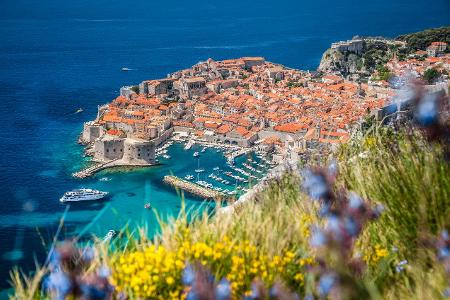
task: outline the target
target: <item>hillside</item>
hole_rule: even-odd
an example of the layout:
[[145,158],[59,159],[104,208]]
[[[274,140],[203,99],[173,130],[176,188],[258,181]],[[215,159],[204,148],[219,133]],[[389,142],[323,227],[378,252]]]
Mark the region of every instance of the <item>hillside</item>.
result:
[[98,241],[89,246],[81,246],[68,242],[57,246],[49,256],[48,264],[38,269],[33,277],[25,277],[16,271],[11,274],[15,290],[14,299],[40,299],[48,297],[62,299],[70,294],[87,299],[286,299],[443,299],[450,284],[446,267],[450,262],[450,239],[447,231],[450,227],[450,181],[449,146],[445,141],[448,131],[448,123],[440,123],[439,119],[419,110],[415,115],[416,128],[409,125],[386,127],[368,121],[361,132],[335,154],[334,159],[322,159],[327,168],[310,166],[298,171],[288,172],[273,182],[252,201],[243,203],[234,213],[204,214],[189,220],[184,209],[177,218],[161,223],[161,234],[149,240],[144,226],[138,234],[131,234],[125,227],[114,240],[106,242]]
[[[398,45],[393,44],[393,41],[384,39],[372,40],[361,40],[361,48],[359,52],[351,51],[342,51],[338,49],[329,48],[323,55],[318,70],[328,72],[335,72],[339,73],[345,77],[350,77],[355,79],[368,77],[373,73],[378,65],[384,65],[396,52],[399,47]],[[357,40],[348,41],[351,43],[357,41]]]
[[[407,47],[408,51],[412,52],[416,50],[424,50],[433,42],[438,41],[445,42],[450,44],[450,26],[446,27],[431,29],[425,30],[420,32],[403,35],[396,38],[396,40],[403,41],[407,43]],[[447,54],[450,50],[447,47]]]
[[432,42],[439,41],[450,43],[450,27],[441,27],[443,28],[430,29],[420,32],[399,36],[395,40],[379,38],[363,38],[355,37],[352,41],[340,42],[351,44],[361,42],[360,48],[356,52],[353,48],[342,50],[344,48],[333,48],[333,46],[324,53],[319,66],[318,70],[323,71],[340,73],[345,77],[364,80],[372,74],[376,70],[377,66],[384,66],[389,59],[395,54],[402,60],[409,54],[417,50],[425,50]]

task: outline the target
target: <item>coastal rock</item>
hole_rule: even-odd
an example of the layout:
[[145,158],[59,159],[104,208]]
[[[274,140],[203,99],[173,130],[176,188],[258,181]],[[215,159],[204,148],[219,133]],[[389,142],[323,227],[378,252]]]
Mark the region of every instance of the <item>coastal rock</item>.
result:
[[371,75],[378,65],[385,65],[390,58],[395,54],[399,48],[404,47],[404,43],[400,41],[396,41],[382,38],[364,38],[362,39],[354,39],[349,41],[333,43],[329,49],[323,54],[318,70],[319,71],[327,73],[337,73],[347,78],[352,78],[354,79],[367,77]]

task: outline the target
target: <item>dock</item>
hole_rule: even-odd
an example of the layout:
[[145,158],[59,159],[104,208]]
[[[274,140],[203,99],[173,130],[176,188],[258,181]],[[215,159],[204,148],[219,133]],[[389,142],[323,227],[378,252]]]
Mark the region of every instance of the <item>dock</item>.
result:
[[81,179],[89,177],[102,170],[110,167],[115,166],[115,162],[119,159],[116,159],[111,161],[102,163],[98,163],[80,171],[73,173],[72,176],[76,178]]
[[171,175],[166,175],[163,180],[165,183],[183,190],[206,199],[215,199],[213,200],[223,199],[227,197],[225,194],[218,192],[208,188],[206,188],[192,182],[187,181],[175,176]]
[[232,154],[227,155],[227,160],[231,162],[235,162],[233,161],[238,157],[248,153],[252,151],[250,150],[252,149],[244,148],[237,151],[230,153]]
[[191,141],[190,139],[186,145],[185,145],[184,149],[187,150],[191,149],[191,148],[195,143],[195,141],[191,139]]

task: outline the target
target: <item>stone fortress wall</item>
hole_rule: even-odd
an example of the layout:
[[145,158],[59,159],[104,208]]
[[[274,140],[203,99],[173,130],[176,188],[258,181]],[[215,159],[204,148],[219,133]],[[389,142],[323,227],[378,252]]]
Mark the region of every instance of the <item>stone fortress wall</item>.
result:
[[124,138],[118,138],[106,135],[101,138],[95,140],[94,145],[95,152],[94,156],[94,160],[100,161],[104,161],[120,159],[123,157],[124,151]]
[[125,165],[151,165],[155,163],[155,149],[157,145],[165,141],[169,137],[173,130],[170,130],[154,140],[150,141],[132,137],[121,137],[105,134],[103,127],[92,122],[86,122],[81,136],[81,141],[86,144],[91,144],[93,147],[94,160],[100,162],[106,162],[119,159],[118,164]]
[[147,141],[134,139],[126,138],[123,145],[124,151],[122,159],[124,163],[132,165],[146,165],[151,164],[155,162],[155,144],[151,141]]
[[104,135],[104,131],[103,127],[98,124],[96,124],[92,121],[84,123],[83,131],[81,137],[81,141],[84,143],[91,143],[95,141],[98,138]]

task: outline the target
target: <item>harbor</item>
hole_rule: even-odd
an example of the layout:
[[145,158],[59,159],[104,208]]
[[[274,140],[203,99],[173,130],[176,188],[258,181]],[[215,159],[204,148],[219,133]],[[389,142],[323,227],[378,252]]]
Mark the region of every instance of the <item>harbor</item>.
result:
[[[211,144],[206,144],[198,141],[194,142],[190,139],[178,139],[174,142],[172,147],[176,147],[186,154],[186,160],[193,160],[196,164],[196,168],[187,172],[174,172],[174,176],[185,182],[201,187],[228,197],[237,199],[241,196],[246,193],[264,177],[276,164],[272,161],[269,154],[252,148],[240,148],[235,146]],[[219,154],[222,159],[209,161],[208,157]],[[165,162],[169,163],[169,160],[162,160],[163,164]]]
[[[252,147],[243,147],[207,142],[174,132],[167,140],[155,148],[155,166],[165,166],[171,173],[163,172],[159,182],[178,188],[203,199],[238,199],[245,194],[261,181],[268,172],[276,165],[271,158],[271,154]],[[99,172],[108,168],[122,166],[120,159],[102,163],[97,163],[71,175],[75,178],[80,179],[86,179],[95,175]],[[178,161],[180,157],[192,167],[178,169],[178,166],[185,166]],[[105,177],[98,180],[103,181]]]

